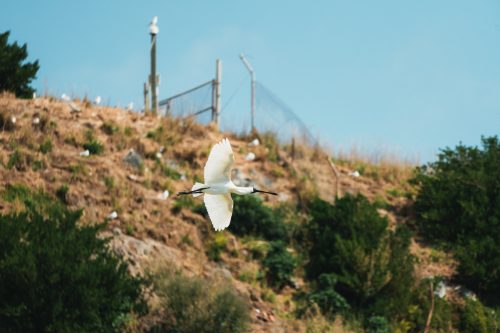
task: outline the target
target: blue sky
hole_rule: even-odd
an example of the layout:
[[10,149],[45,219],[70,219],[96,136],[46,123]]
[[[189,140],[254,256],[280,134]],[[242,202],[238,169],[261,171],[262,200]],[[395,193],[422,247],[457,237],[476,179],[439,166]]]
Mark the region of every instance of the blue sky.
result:
[[[19,1],[3,2],[0,14],[0,31],[11,30],[11,40],[27,43],[31,59],[39,59],[41,67],[34,85],[41,94],[45,91],[57,96],[63,93],[94,98],[98,94],[109,104],[125,106],[132,100],[137,108],[142,107],[142,85],[149,71],[148,24],[153,16],[159,16],[158,55],[158,71],[161,76],[160,98],[164,98],[212,78],[215,70],[215,58],[223,60],[222,105],[248,75],[237,55],[243,52],[248,55],[260,81],[290,106],[318,138],[335,149],[355,147],[369,151],[389,151],[424,162],[432,159],[439,148],[459,144],[478,145],[481,135],[498,135],[500,131],[500,1],[421,0],[417,1],[205,1],[149,1],[140,5],[135,1]],[[245,85],[224,111],[227,117],[249,111],[249,86]]]

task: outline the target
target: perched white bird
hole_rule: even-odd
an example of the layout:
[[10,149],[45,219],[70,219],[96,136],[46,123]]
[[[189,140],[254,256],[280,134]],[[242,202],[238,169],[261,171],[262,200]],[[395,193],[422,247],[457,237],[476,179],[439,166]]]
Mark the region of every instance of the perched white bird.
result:
[[158,21],[158,17],[156,16],[154,16],[149,26],[150,30],[150,34],[155,35],[159,33],[159,29],[157,25]]
[[158,197],[160,200],[164,200],[168,199],[169,195],[169,191],[167,190],[166,190],[165,191],[159,194]]
[[213,226],[216,231],[223,230],[229,226],[233,209],[233,201],[231,197],[231,192],[240,195],[245,195],[255,193],[265,193],[275,195],[278,193],[263,191],[259,190],[253,187],[240,187],[235,185],[231,180],[231,169],[234,162],[234,155],[229,140],[225,138],[214,146],[211,151],[204,169],[204,178],[205,183],[195,183],[190,191],[180,192],[177,195],[186,195],[191,194],[195,197],[205,193],[204,202],[209,216]]
[[360,175],[359,171],[355,170],[355,171],[349,173],[349,175],[356,178],[360,176]]
[[260,143],[259,139],[257,138],[255,139],[248,144],[250,146],[258,146]]
[[107,219],[112,220],[116,219],[118,216],[117,212],[115,211],[111,212],[107,217]]
[[434,290],[434,294],[438,296],[438,297],[442,299],[446,296],[447,288],[444,282],[442,281],[440,281],[437,286],[435,292]]
[[256,156],[253,152],[250,152],[246,155],[245,160],[247,161],[251,161],[255,160]]
[[100,104],[102,100],[100,96],[97,96],[94,101],[95,104],[98,105]]

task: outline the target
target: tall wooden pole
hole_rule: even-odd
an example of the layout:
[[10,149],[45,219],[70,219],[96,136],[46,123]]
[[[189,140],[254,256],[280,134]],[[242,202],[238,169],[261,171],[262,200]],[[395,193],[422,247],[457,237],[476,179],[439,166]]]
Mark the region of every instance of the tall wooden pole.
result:
[[152,112],[155,116],[157,113],[157,89],[156,85],[157,81],[156,76],[156,34],[151,34],[151,70],[150,79],[151,93],[152,99],[151,106]]
[[151,45],[151,71],[149,79],[151,90],[151,94],[152,98],[151,107],[152,113],[156,116],[158,108],[157,91],[157,87],[158,79],[156,73],[156,45],[157,35],[159,31],[157,24],[157,17],[155,16],[152,21],[150,25]]

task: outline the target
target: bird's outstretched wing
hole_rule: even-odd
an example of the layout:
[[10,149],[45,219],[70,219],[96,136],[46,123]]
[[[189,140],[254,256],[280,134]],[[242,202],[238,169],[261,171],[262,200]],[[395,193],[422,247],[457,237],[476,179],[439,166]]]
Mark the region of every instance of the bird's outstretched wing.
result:
[[231,168],[234,161],[234,157],[232,149],[229,141],[227,138],[214,145],[211,151],[204,169],[205,184],[217,183],[221,183],[228,182],[230,179]]
[[228,227],[230,223],[231,218],[233,209],[233,201],[230,193],[220,195],[204,194],[204,200],[207,211],[213,226],[216,231],[222,230]]

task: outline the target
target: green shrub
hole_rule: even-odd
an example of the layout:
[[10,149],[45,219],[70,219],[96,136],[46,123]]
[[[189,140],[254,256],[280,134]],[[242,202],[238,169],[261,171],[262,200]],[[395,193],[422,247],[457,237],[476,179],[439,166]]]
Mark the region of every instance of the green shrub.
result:
[[350,307],[346,299],[335,290],[335,286],[337,283],[337,279],[334,274],[321,274],[318,279],[318,281],[313,291],[307,297],[309,301],[316,304],[326,313],[333,314],[337,313],[342,312],[349,309]]
[[14,168],[19,171],[26,171],[29,166],[31,165],[34,160],[33,156],[27,151],[19,148],[16,148],[12,154],[10,156],[6,166],[9,170]]
[[43,142],[40,145],[39,149],[42,154],[46,154],[52,151],[53,148],[51,139],[49,138],[45,138]]
[[366,327],[366,332],[369,333],[388,333],[392,332],[390,330],[389,323],[385,317],[377,316],[371,316],[367,321]]
[[106,134],[108,135],[112,135],[119,132],[120,130],[120,128],[115,124],[106,122],[101,126],[101,130]]
[[493,305],[500,305],[500,269],[500,216],[500,144],[497,137],[483,138],[482,137],[482,148],[459,145],[453,149],[447,148],[441,151],[437,161],[418,168],[413,183],[418,185],[419,189],[414,206],[421,234],[429,240],[445,245],[445,248],[452,250],[459,262],[457,280],[477,293],[485,300]]
[[141,280],[130,276],[125,263],[112,254],[108,248],[108,240],[98,236],[104,225],[81,226],[78,222],[82,211],[72,211],[41,192],[32,192],[23,186],[11,186],[2,194],[5,201],[21,201],[24,207],[20,213],[0,215],[0,326],[4,332],[121,332],[126,324],[133,318],[133,311],[137,314],[144,313],[146,308],[141,295]]
[[31,81],[36,78],[36,74],[39,68],[38,60],[31,62],[24,62],[28,55],[27,50],[27,45],[19,46],[16,41],[12,44],[8,44],[8,39],[11,31],[7,31],[0,34],[0,92],[9,91],[22,98],[31,98],[35,90],[30,85]]
[[161,168],[163,175],[170,178],[174,180],[179,180],[181,177],[182,176],[178,171],[171,167],[165,164],[161,164]]
[[461,312],[460,323],[460,332],[467,333],[480,333],[497,332],[498,328],[500,325],[500,321],[497,315],[499,315],[494,310],[486,307],[479,301],[471,299],[466,299],[464,307]]
[[219,261],[221,258],[221,254],[227,247],[228,240],[225,234],[223,233],[215,233],[214,237],[213,238],[209,243],[207,251],[207,257],[211,260],[215,261]]
[[67,193],[69,192],[69,188],[68,185],[64,184],[63,183],[56,191],[56,196],[62,203],[66,204],[68,203],[67,198]]
[[[433,283],[435,289],[440,280],[439,278],[435,278],[431,279],[425,279],[420,282],[413,291],[412,294],[411,304],[408,308],[408,313],[406,316],[406,323],[411,332],[417,332],[422,331],[426,324],[431,306],[430,283]],[[456,324],[458,321],[456,310],[449,302],[434,295],[434,308],[430,327],[432,332],[456,332]]]
[[[388,230],[388,220],[378,214],[376,208],[362,195],[353,196],[348,195],[336,201],[335,206],[317,198],[313,200],[309,208],[312,219],[307,228],[309,247],[309,262],[306,268],[307,277],[314,280],[325,274],[330,281],[318,284],[316,294],[331,290],[331,297],[336,297],[333,293],[337,293],[348,302],[350,308],[361,315],[374,315],[389,318],[404,315],[410,301],[413,276],[413,257],[409,254],[410,235],[407,229],[400,227],[395,232]],[[336,300],[323,302],[329,305],[325,308],[334,308]]]
[[112,193],[115,188],[115,182],[114,177],[110,176],[105,176],[104,179],[104,183],[108,192],[108,193]]
[[280,289],[289,283],[296,267],[296,260],[287,249],[285,243],[281,241],[274,241],[270,243],[270,247],[265,258],[262,263],[266,270],[266,277],[269,284],[274,287]]
[[180,273],[166,269],[162,269],[153,276],[154,291],[159,297],[161,308],[161,321],[150,331],[155,332],[198,333],[237,333],[246,331],[249,323],[249,309],[245,301],[227,286],[222,286],[214,281],[193,277],[188,277]]
[[99,155],[103,152],[104,148],[103,144],[96,140],[90,140],[90,141],[86,143],[83,145],[84,149],[88,150],[91,155]]
[[46,168],[45,162],[42,160],[34,160],[32,166],[32,170],[35,171],[35,172]]
[[279,215],[271,208],[263,204],[261,199],[256,196],[249,195],[247,196],[233,196],[234,204],[232,222],[229,227],[230,231],[239,236],[245,236],[249,235],[261,237],[268,240],[282,240],[287,242],[289,238],[287,227],[283,222]]
[[252,259],[259,260],[263,260],[266,256],[270,246],[269,242],[267,241],[256,239],[248,239],[248,238],[244,240],[245,246],[252,258]]
[[24,160],[22,152],[18,149],[16,149],[10,156],[6,166],[7,166],[7,169],[11,169],[15,167],[17,168],[15,169],[22,169],[23,165],[23,160]]
[[183,196],[176,197],[176,198],[173,204],[172,210],[176,215],[180,212],[182,208],[186,208],[191,210],[195,210],[200,209],[196,204],[196,202],[193,197],[187,195],[183,195]]

